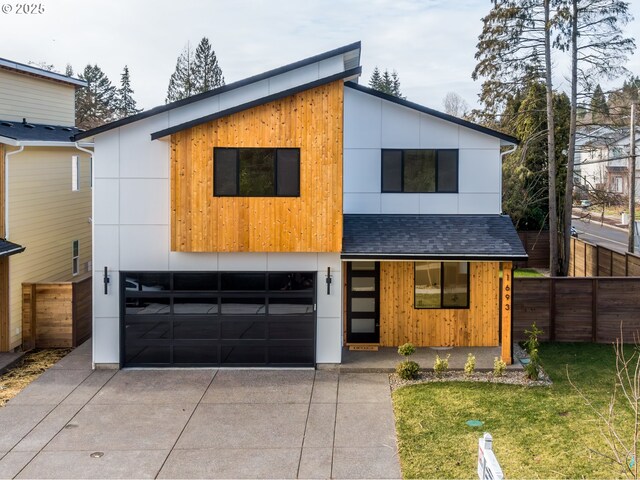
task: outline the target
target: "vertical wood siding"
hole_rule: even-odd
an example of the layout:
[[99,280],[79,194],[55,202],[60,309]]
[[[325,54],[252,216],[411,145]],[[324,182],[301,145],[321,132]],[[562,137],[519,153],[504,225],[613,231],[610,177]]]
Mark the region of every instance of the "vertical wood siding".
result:
[[[91,261],[92,243],[90,218],[91,214],[90,164],[88,155],[71,148],[40,148],[28,147],[21,153],[10,158],[9,215],[9,230],[10,240],[26,247],[24,252],[10,257],[9,303],[10,311],[10,349],[22,344],[22,282],[67,281],[72,279],[72,240],[79,240],[80,252],[80,273],[87,272],[87,262]],[[71,191],[71,155],[80,155],[80,191]]]
[[[172,138],[171,161],[171,250],[186,252],[340,252],[342,240],[343,83],[338,81],[207,123],[175,134]],[[213,197],[213,147],[283,147],[300,148],[300,197],[284,198]]]
[[499,333],[499,262],[470,262],[470,307],[466,309],[414,309],[414,262],[380,262],[380,342],[381,346],[397,346],[409,341],[417,346],[496,346],[500,344]]
[[0,70],[0,116],[3,120],[20,121],[25,117],[28,122],[70,126],[75,124],[75,89],[74,85],[39,78],[32,76],[4,70]]

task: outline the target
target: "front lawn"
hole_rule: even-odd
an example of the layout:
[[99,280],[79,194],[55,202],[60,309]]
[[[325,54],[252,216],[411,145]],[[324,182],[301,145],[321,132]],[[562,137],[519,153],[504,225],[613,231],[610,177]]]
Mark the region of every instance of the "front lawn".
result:
[[[492,434],[495,452],[506,478],[613,478],[624,477],[619,467],[588,449],[610,454],[600,435],[600,423],[568,381],[566,371],[567,365],[573,382],[604,411],[609,401],[612,390],[615,358],[612,345],[582,344],[542,344],[541,349],[542,364],[554,383],[552,387],[528,387],[486,383],[432,383],[407,387],[396,390],[393,395],[402,471],[405,478],[476,478],[478,438],[486,431]],[[484,421],[484,427],[469,428],[465,422],[471,419]],[[632,424],[630,414],[624,424],[630,431]]]
[[543,274],[536,269],[532,268],[519,268],[514,270],[514,275],[513,273],[514,278],[523,278],[540,277],[544,277],[544,274]]

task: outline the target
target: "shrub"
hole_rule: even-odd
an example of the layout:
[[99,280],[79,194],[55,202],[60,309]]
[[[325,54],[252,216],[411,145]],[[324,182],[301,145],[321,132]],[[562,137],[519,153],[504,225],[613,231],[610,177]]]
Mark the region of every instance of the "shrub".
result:
[[398,347],[398,353],[402,356],[407,357],[413,354],[416,350],[415,346],[411,343],[408,342]]
[[529,363],[524,366],[525,373],[530,380],[538,380],[540,371],[539,344],[538,336],[544,332],[537,328],[535,322],[532,325],[531,330],[524,330],[528,337],[524,344],[529,356]]
[[475,356],[471,353],[469,353],[466,362],[464,366],[464,372],[465,376],[470,376],[474,373],[476,366],[476,360]]
[[494,363],[493,376],[496,377],[501,377],[504,375],[507,366],[505,362],[500,359],[499,357],[495,357],[494,359]]
[[438,355],[436,355],[436,358],[433,369],[437,377],[441,377],[443,373],[444,373],[448,370],[449,366],[448,359],[449,361],[450,355],[449,353],[444,359],[442,358]]
[[419,373],[420,367],[416,362],[408,360],[399,363],[396,368],[396,372],[399,377],[403,379],[408,380],[415,379]]

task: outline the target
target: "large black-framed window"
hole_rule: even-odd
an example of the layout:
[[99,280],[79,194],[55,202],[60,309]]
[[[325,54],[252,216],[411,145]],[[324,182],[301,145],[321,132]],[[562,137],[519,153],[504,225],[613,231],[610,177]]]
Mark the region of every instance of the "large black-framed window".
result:
[[445,309],[450,308],[469,309],[470,288],[469,279],[469,262],[449,262],[426,261],[414,263],[414,309]]
[[213,152],[214,158],[214,196],[271,197],[300,197],[300,148],[227,148],[215,147]]
[[458,193],[458,149],[382,149],[381,193]]

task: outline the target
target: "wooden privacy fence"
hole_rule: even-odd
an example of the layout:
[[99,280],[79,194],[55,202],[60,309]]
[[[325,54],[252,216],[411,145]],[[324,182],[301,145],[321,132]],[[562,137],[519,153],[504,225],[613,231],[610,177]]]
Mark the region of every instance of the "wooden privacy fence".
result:
[[48,282],[22,283],[22,290],[23,294],[22,311],[23,349],[65,347],[77,347],[91,336],[92,322],[92,277],[89,273],[65,282]]
[[529,257],[528,260],[515,262],[516,267],[524,268],[528,267],[533,268],[549,268],[549,231],[519,231],[518,234],[523,246]]
[[563,277],[544,277],[540,278],[515,278],[513,284],[513,341],[525,340],[525,332],[534,322],[544,332],[539,339],[545,341],[611,343],[620,337],[621,329],[626,342],[632,342],[640,332],[640,278],[622,277],[579,278]]
[[597,246],[576,238],[571,238],[571,250],[568,276],[579,277],[612,276],[616,277],[623,276],[640,276],[640,256],[629,253],[620,253],[602,246]]

